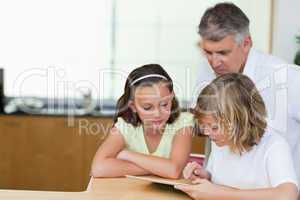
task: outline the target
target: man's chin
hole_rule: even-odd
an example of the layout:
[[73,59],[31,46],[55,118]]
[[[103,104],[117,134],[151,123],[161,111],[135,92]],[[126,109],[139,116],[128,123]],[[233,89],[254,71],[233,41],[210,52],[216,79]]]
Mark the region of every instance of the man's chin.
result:
[[221,76],[226,74],[228,72],[224,71],[222,71],[216,72],[215,70],[215,75],[217,76]]

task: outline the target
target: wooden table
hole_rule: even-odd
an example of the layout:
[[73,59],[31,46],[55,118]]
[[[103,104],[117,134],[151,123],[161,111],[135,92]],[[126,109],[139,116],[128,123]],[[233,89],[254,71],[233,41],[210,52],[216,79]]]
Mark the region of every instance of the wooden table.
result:
[[11,200],[21,199],[24,200],[39,200],[43,199],[52,200],[97,200],[141,200],[139,199],[148,200],[154,200],[158,199],[163,200],[186,200],[190,199],[188,196],[181,192],[174,189],[170,186],[162,185],[158,184],[154,184],[144,181],[127,179],[125,178],[116,178],[112,179],[94,179],[89,190],[82,192],[57,192],[35,191],[13,190],[0,190],[0,199]]

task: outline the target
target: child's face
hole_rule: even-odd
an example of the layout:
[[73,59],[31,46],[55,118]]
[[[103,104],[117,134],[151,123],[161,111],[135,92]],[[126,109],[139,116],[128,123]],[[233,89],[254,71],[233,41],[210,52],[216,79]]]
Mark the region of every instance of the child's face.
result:
[[136,112],[142,121],[145,127],[155,129],[160,129],[165,125],[169,118],[171,114],[172,100],[174,96],[169,90],[165,83],[158,83],[151,86],[142,86],[137,88],[135,92],[134,100],[130,102],[130,106],[133,111]]
[[199,118],[198,117],[198,121],[201,131],[203,134],[208,136],[216,145],[221,147],[222,146],[228,145],[227,135],[225,130],[222,127],[218,121],[211,115],[204,115]]

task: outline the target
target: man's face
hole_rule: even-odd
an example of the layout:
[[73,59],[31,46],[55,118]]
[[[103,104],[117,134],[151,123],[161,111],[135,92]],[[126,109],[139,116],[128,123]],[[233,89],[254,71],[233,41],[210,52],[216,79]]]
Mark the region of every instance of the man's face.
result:
[[242,72],[247,59],[248,54],[250,49],[252,45],[251,37],[247,36],[239,43],[236,42],[233,35],[229,35],[219,41],[215,41],[203,39],[200,45],[209,63],[217,76],[222,75],[228,73],[235,73]]

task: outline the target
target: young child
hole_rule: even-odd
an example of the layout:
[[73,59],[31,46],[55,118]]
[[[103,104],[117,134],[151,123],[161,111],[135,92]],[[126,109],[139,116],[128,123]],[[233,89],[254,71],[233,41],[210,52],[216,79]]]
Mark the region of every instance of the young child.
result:
[[200,132],[210,138],[212,142],[212,149],[206,169],[201,168],[197,163],[189,163],[185,168],[183,172],[185,178],[194,180],[195,185],[187,186],[177,185],[176,188],[185,192],[195,199],[232,199],[251,199],[274,200],[278,199],[292,200],[297,199],[298,185],[288,144],[282,137],[270,128],[267,128],[266,117],[266,110],[263,100],[252,81],[247,76],[240,74],[234,73],[221,76],[212,81],[208,86],[204,88],[198,98],[195,110],[195,115]]
[[91,175],[95,177],[118,177],[126,175],[146,175],[151,174],[174,179],[179,178],[183,169],[187,162],[191,149],[192,128],[194,124],[193,114],[189,113],[180,113],[178,102],[173,91],[173,84],[171,78],[161,66],[156,64],[149,64],[138,68],[130,73],[125,84],[124,93],[117,102],[117,112],[114,120],[114,124],[107,139],[99,148],[95,156],[92,164]]

